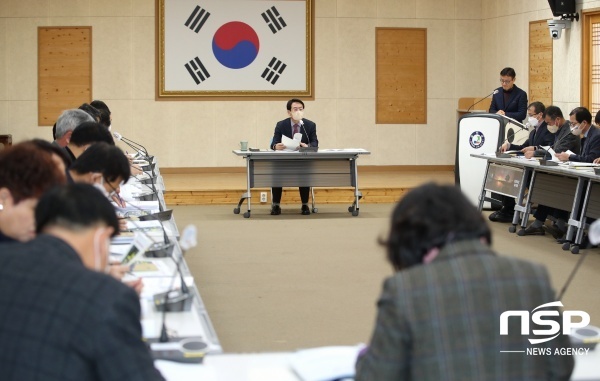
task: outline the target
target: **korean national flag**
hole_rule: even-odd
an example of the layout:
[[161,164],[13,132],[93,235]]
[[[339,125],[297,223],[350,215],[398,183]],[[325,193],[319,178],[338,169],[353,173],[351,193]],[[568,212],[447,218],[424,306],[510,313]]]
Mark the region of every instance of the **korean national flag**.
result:
[[305,1],[211,0],[165,0],[164,38],[165,42],[165,91],[307,91],[307,82],[307,22],[306,5]]

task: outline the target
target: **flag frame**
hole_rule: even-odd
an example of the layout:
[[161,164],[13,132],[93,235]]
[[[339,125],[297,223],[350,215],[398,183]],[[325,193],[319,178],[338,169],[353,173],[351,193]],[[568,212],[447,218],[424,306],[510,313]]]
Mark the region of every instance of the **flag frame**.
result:
[[[166,65],[167,55],[170,50],[164,35],[169,31],[165,29],[173,23],[167,22],[165,8],[167,4],[178,0],[156,0],[156,100],[274,100],[287,99],[291,97],[299,97],[310,100],[314,98],[314,15],[313,0],[293,0],[305,3],[305,35],[298,35],[305,41],[306,53],[304,77],[301,85],[293,87],[275,90],[269,90],[253,88],[226,90],[216,89],[206,85],[201,89],[195,90],[176,88],[168,89],[166,85],[168,72]],[[287,2],[291,0],[273,0],[274,3],[281,2]],[[257,8],[257,12],[264,11],[264,7]],[[220,12],[227,12],[226,8]],[[213,79],[214,82],[222,79]],[[195,59],[191,55],[190,60]],[[248,4],[252,4],[251,0]]]

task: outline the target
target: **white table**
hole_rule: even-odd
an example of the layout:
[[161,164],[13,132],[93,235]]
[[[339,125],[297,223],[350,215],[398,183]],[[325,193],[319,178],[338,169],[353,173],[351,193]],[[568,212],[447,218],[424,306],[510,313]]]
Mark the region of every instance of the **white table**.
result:
[[354,203],[347,209],[354,217],[359,215],[359,199],[363,196],[358,187],[357,159],[361,155],[369,155],[369,151],[358,148],[356,149],[321,149],[317,152],[281,151],[264,150],[258,151],[248,151],[234,150],[233,154],[246,158],[247,176],[247,191],[242,195],[234,213],[239,215],[242,202],[247,201],[247,211],[242,215],[246,218],[251,217],[251,189],[258,187],[321,187],[350,186],[354,187]]

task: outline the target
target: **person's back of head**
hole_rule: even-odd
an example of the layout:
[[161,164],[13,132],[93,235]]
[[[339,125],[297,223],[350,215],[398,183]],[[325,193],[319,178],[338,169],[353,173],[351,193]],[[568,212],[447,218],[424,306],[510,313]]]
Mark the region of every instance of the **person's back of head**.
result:
[[108,128],[111,124],[111,112],[106,103],[100,100],[95,100],[90,103],[90,105],[97,109],[100,113],[100,118],[99,122]]
[[36,138],[31,140],[31,143],[35,145],[36,147],[53,155],[53,157],[61,172],[65,171],[69,164],[69,159],[67,155],[64,150],[53,144],[45,140]]
[[52,157],[51,153],[38,147],[35,142],[25,141],[8,147],[0,152],[0,189],[7,189],[11,194],[14,204],[29,198],[38,198],[46,191],[55,185],[64,184],[65,180],[65,173],[60,171]]
[[389,235],[386,241],[381,243],[387,247],[388,259],[396,270],[401,270],[422,263],[425,255],[433,248],[441,248],[448,243],[468,239],[478,239],[483,238],[491,245],[491,232],[480,212],[470,202],[456,186],[429,183],[413,190],[405,195],[393,211]]
[[67,132],[75,130],[75,128],[85,122],[93,122],[94,118],[84,111],[79,109],[69,109],[62,112],[58,119],[56,123],[56,128],[55,139],[59,139],[63,137]]
[[100,122],[100,120],[101,114],[99,110],[87,103],[83,103],[78,109],[82,110],[87,113],[92,117],[94,121],[99,122]]
[[119,232],[119,225],[115,210],[109,200],[99,191],[89,184],[70,184],[53,188],[44,194],[40,199],[35,211],[37,233],[42,233],[52,227],[58,227],[75,233],[83,229],[88,229],[100,226],[113,227],[113,236]]
[[102,142],[91,144],[80,156],[79,156],[71,166],[70,169],[80,174],[93,173],[101,173],[104,179],[110,182],[120,179],[126,182],[131,175],[131,169],[129,161],[121,149],[115,146]]
[[0,238],[7,241],[14,240],[25,242],[34,238],[34,209],[38,198],[49,189],[65,182],[65,172],[59,168],[51,152],[39,148],[35,143],[28,141],[8,147],[0,152]]
[[109,238],[119,233],[119,225],[115,210],[111,203],[101,192],[91,185],[79,183],[54,188],[47,192],[41,197],[35,210],[36,230],[37,234],[47,234],[59,238],[71,247],[78,255],[86,268],[98,271],[107,271],[110,240]]
[[98,142],[103,142],[107,143],[111,145],[115,145],[114,140],[111,133],[106,127],[99,123],[95,122],[85,122],[77,127],[73,132],[71,138],[70,143],[80,147]]

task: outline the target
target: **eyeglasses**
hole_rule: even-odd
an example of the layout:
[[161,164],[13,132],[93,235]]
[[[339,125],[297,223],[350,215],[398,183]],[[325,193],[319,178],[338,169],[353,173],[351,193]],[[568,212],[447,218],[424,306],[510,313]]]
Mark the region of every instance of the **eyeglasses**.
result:
[[500,83],[503,84],[509,84],[514,80],[510,79],[512,80],[504,80],[500,79]]

